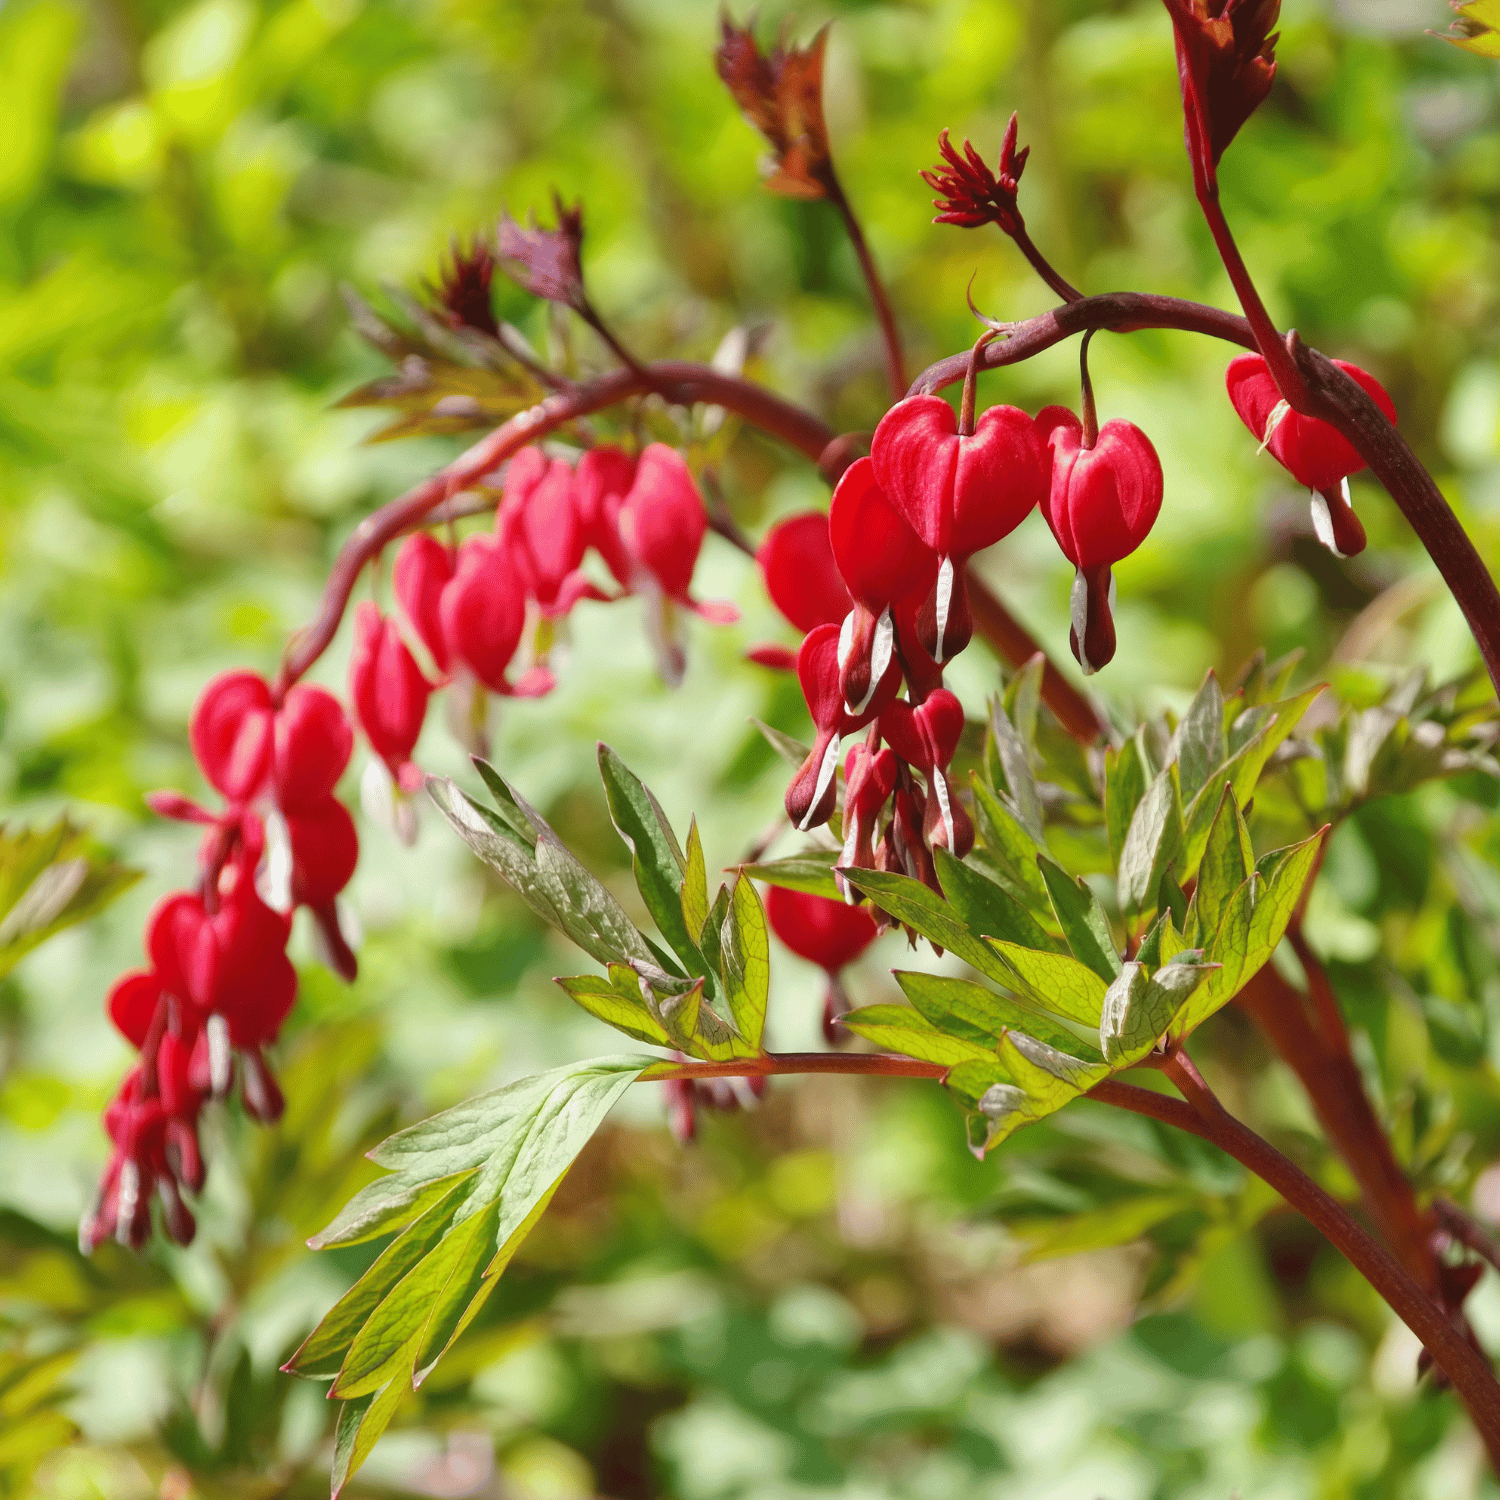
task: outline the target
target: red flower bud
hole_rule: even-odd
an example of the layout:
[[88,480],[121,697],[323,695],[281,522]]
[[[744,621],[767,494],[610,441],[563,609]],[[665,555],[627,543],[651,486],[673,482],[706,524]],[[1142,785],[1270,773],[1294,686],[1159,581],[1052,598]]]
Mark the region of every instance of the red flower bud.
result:
[[954,793],[945,771],[957,749],[966,722],[962,705],[950,691],[939,688],[916,707],[904,701],[893,702],[880,714],[880,732],[896,755],[926,776],[928,788],[923,824],[923,840],[929,845],[941,844],[960,858],[973,846],[973,826]]
[[1015,528],[1047,492],[1047,460],[1031,418],[1014,406],[992,406],[981,415],[971,436],[959,437],[957,417],[948,402],[935,395],[920,395],[900,401],[885,414],[875,430],[871,455],[876,477],[885,496],[927,546],[942,557],[965,558],[997,542]]
[[353,748],[353,733],[343,707],[331,693],[317,685],[300,684],[290,688],[274,721],[273,750],[273,777],[278,805],[288,813],[316,806],[328,798],[347,765]]
[[350,695],[359,724],[374,751],[384,760],[398,780],[400,767],[409,760],[421,731],[431,687],[421,673],[392,620],[382,617],[374,603],[367,601],[358,606],[355,616],[356,637],[349,668]]
[[1042,511],[1064,555],[1080,569],[1117,562],[1135,550],[1148,534],[1160,510],[1164,485],[1160,461],[1150,440],[1136,425],[1119,419],[1104,423],[1092,448],[1082,448],[1082,422],[1072,411],[1055,405],[1037,414],[1036,428],[1051,450],[1051,491],[1042,501]]
[[840,624],[853,606],[849,591],[839,573],[831,542],[829,516],[820,511],[807,511],[782,520],[768,531],[756,554],[768,595],[777,608],[797,630],[805,633],[824,623]]
[[877,481],[871,458],[860,458],[847,469],[835,489],[829,516],[830,543],[836,564],[855,606],[846,619],[839,647],[841,690],[847,703],[856,711],[865,708],[893,658],[895,629],[890,607],[905,597],[930,590],[940,567],[935,553],[925,545],[888,500]]
[[505,674],[519,644],[525,623],[524,582],[514,564],[491,537],[478,536],[467,539],[460,548],[454,578],[441,594],[441,618],[451,657],[466,667],[480,683],[496,693],[507,694],[512,690]]
[[348,884],[357,865],[359,846],[354,822],[342,803],[330,795],[314,807],[300,813],[288,813],[285,818],[292,858],[291,896],[296,904],[317,908],[325,906]]
[[840,871],[857,868],[875,868],[874,832],[880,815],[895,786],[898,768],[897,755],[887,746],[872,755],[866,744],[857,744],[851,750],[845,762],[844,846],[835,865],[835,879],[848,900],[856,901],[858,897],[842,878]]
[[633,564],[619,532],[619,512],[635,481],[636,460],[615,446],[603,445],[587,451],[579,460],[574,477],[574,494],[582,543],[596,549],[622,588],[630,589]]
[[774,886],[767,891],[766,910],[770,926],[782,943],[794,953],[832,973],[857,959],[878,936],[876,924],[866,909],[816,895]]
[[[1331,424],[1292,411],[1282,399],[1262,355],[1248,353],[1233,359],[1225,375],[1231,402],[1249,429],[1298,482],[1313,491],[1313,522],[1320,540],[1339,556],[1352,556],[1364,548],[1366,535],[1349,501],[1347,478],[1366,466],[1352,444]],[[1356,381],[1369,393],[1390,421],[1396,422],[1396,411],[1389,395],[1374,377],[1350,362],[1335,360],[1335,364]]]
[[125,1038],[138,1049],[143,1047],[162,994],[161,984],[157,974],[138,971],[122,976],[110,990],[106,1003],[111,1019]]
[[249,671],[234,671],[217,675],[205,688],[194,708],[188,732],[194,755],[207,780],[231,802],[248,801],[260,790],[271,767],[274,707],[269,685],[259,676]]
[[444,589],[453,576],[455,561],[453,551],[425,532],[415,532],[404,541],[397,555],[393,571],[393,588],[409,623],[427,650],[439,672],[447,672],[449,665],[449,652],[440,617],[439,602]]
[[548,617],[561,617],[581,598],[607,599],[579,570],[586,544],[579,525],[574,496],[574,476],[571,467],[561,458],[549,463],[539,448],[524,448],[512,461],[507,474],[504,497],[496,517],[496,534],[506,555],[516,561],[525,580],[526,589]]
[[818,734],[811,752],[786,792],[785,807],[794,825],[803,831],[827,821],[835,806],[838,747],[841,738],[871,722],[900,690],[901,678],[900,665],[893,656],[862,713],[853,715],[846,710],[840,679],[838,656],[840,632],[834,625],[823,625],[808,633],[799,652],[797,666],[800,683]]

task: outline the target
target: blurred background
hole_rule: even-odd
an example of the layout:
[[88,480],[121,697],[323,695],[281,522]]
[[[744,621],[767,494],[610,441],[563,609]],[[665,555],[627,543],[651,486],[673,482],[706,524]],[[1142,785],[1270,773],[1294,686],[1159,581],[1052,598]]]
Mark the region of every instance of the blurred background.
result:
[[[365,935],[359,981],[347,989],[318,966],[300,929],[301,999],[277,1052],[290,1110],[275,1131],[210,1114],[210,1181],[194,1246],[78,1257],[74,1231],[106,1153],[98,1116],[131,1056],[101,1010],[111,979],[137,962],[145,912],[192,871],[194,832],[146,817],[141,793],[165,785],[200,794],[184,724],[203,682],[231,665],[271,672],[358,518],[457,452],[463,438],[366,444],[387,417],[334,404],[387,367],[353,332],[340,284],[375,302],[436,276],[450,241],[562,193],[586,206],[585,263],[598,306],[642,355],[707,359],[734,326],[764,327],[753,374],[849,429],[870,429],[887,401],[865,293],[832,209],[764,194],[758,142],[715,78],[716,0],[7,0],[0,13],[0,794],[13,825],[69,813],[145,877],[102,917],[43,946],[0,983],[0,1494],[82,1498],[313,1495],[325,1490],[332,1416],[319,1388],[276,1369],[374,1252],[302,1248],[370,1171],[359,1153],[395,1126],[523,1073],[620,1046],[549,983],[578,963],[429,816],[413,850],[369,823],[350,901]],[[384,1439],[350,1493],[512,1497],[1169,1500],[1497,1495],[1453,1402],[1413,1383],[1414,1340],[1317,1236],[1208,1147],[1085,1103],[1024,1133],[983,1165],[967,1155],[958,1114],[937,1089],[833,1079],[775,1087],[753,1115],[708,1116],[691,1148],[667,1136],[656,1089],[638,1088],[583,1158],[481,1319]],[[1276,320],[1382,378],[1414,443],[1489,559],[1500,560],[1499,94],[1495,66],[1424,34],[1450,18],[1440,0],[1285,0],[1277,90],[1225,159],[1224,202]],[[1233,300],[1191,198],[1167,16],[1156,0],[873,0],[797,11],[796,39],[832,18],[825,88],[838,168],[892,289],[913,370],[973,341],[963,289],[990,315],[1022,317],[1053,300],[998,232],[935,227],[919,170],[946,125],[993,161],[1012,108],[1032,149],[1021,194],[1031,234],[1076,285]],[[1308,650],[1303,676],[1378,695],[1384,664],[1422,662],[1438,680],[1474,665],[1463,623],[1389,500],[1355,480],[1369,551],[1339,563],[1314,544],[1305,501],[1242,429],[1222,393],[1227,348],[1169,333],[1094,340],[1100,416],[1135,419],[1161,450],[1168,496],[1153,537],[1118,570],[1120,655],[1093,685],[1126,713],[1182,704],[1209,666],[1230,675],[1255,647]],[[1492,952],[1455,966],[1411,957],[1456,901],[1494,902],[1477,868],[1500,847],[1485,801],[1437,788],[1376,804],[1341,830],[1308,929],[1342,984],[1371,1086],[1418,1180],[1500,1211],[1500,1184],[1483,1172],[1500,1147],[1500,992]],[[697,591],[740,604],[739,627],[691,625],[685,685],[663,689],[631,603],[578,609],[556,693],[505,707],[492,728],[495,761],[625,899],[635,898],[592,766],[596,738],[613,743],[682,827],[696,810],[711,866],[736,861],[778,809],[786,775],[748,719],[805,731],[796,687],[738,659],[751,642],[787,638],[746,559],[710,536]],[[1295,1082],[1231,1014],[1201,1044],[1238,1064],[1237,1103],[1339,1192],[1352,1188],[1322,1148]],[[1066,661],[1068,568],[1034,515],[983,566],[1055,656]],[[827,495],[809,465],[742,433],[724,461],[726,498],[750,531]],[[815,1045],[823,976],[779,951],[770,1028],[780,1048]],[[1075,348],[984,378],[982,401],[1075,401]],[[893,999],[894,934],[848,976],[857,1001]],[[505,286],[496,305],[541,347],[559,348],[547,313]],[[428,768],[473,777],[435,712],[418,755]],[[980,646],[953,674],[972,709],[999,676]],[[1491,1276],[1469,1304],[1482,1335],[1500,1349],[1500,1292]],[[1463,811],[1468,864],[1436,838]],[[344,637],[314,675],[342,689]],[[762,5],[763,39],[791,12]]]

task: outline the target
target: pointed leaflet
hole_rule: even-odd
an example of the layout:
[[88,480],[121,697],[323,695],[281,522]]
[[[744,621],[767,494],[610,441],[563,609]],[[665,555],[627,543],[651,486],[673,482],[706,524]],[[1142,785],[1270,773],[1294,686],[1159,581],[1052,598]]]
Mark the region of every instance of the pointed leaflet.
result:
[[882,1049],[941,1066],[951,1066],[970,1060],[987,1059],[993,1056],[993,1047],[959,1038],[940,1031],[910,1006],[876,1005],[850,1011],[842,1017],[842,1024],[855,1034],[863,1037]]
[[[428,777],[427,790],[447,820],[465,842],[512,885],[534,911],[562,931],[602,965],[614,961],[655,962],[649,948],[610,892],[564,848],[546,822],[508,787],[501,811],[484,808],[446,778]],[[518,832],[520,826],[528,827],[535,842],[530,848]]]
[[1148,767],[1143,750],[1143,736],[1138,733],[1118,749],[1110,748],[1105,753],[1105,817],[1111,860],[1118,867],[1121,861],[1127,831],[1148,784]]
[[1169,756],[1178,765],[1182,798],[1189,802],[1225,758],[1224,733],[1224,699],[1215,674],[1210,670],[1173,734]]
[[940,845],[934,850],[935,866],[945,895],[957,914],[972,931],[1032,948],[1055,950],[1056,943],[1003,887],[991,879],[976,866],[957,859]]
[[1051,920],[1051,904],[1036,859],[1037,853],[1047,851],[1022,825],[1008,806],[976,773],[971,779],[975,800],[975,806],[985,847],[1011,878],[1017,896],[1033,913]]
[[894,976],[915,1009],[937,1028],[962,1039],[993,1047],[1007,1030],[1020,1029],[1055,1047],[1081,1049],[1089,1045],[1054,1020],[1026,1003],[1003,996],[965,979],[919,972],[895,971]]
[[1010,970],[1009,981],[1013,986],[1019,979],[1027,993],[1053,1013],[1090,1028],[1098,1025],[1107,985],[1096,972],[1069,955],[1028,949],[1006,942],[995,942],[992,946]]
[[1106,918],[1095,894],[1085,881],[1071,877],[1050,859],[1041,856],[1038,861],[1059,923],[1074,956],[1109,983],[1120,971],[1121,964]]
[[722,929],[721,948],[725,987],[729,1008],[740,1036],[751,1048],[759,1050],[764,1026],[770,979],[769,943],[764,908],[752,881],[742,873],[734,883],[728,915]]
[[1029,759],[1034,755],[1038,712],[1040,704],[1042,680],[1046,662],[1045,654],[1038,650],[1015,675],[1005,689],[1003,700],[1005,711]]
[[624,965],[609,965],[609,978],[591,975],[558,978],[555,982],[585,1011],[630,1037],[653,1046],[670,1047],[676,1044],[644,1003],[636,973]]
[[1121,975],[1112,983],[1106,995],[1100,1023],[1100,1045],[1106,1059],[1117,1068],[1148,1054],[1169,1028],[1187,998],[1211,970],[1203,965],[1173,962],[1163,966],[1149,977],[1143,964],[1132,961],[1124,965]]
[[718,970],[722,970],[721,934],[729,909],[730,896],[728,886],[721,884],[701,930],[700,945],[706,963]]
[[695,817],[690,822],[686,855],[686,865],[680,895],[680,903],[683,919],[689,935],[695,944],[701,944],[701,933],[707,920],[709,907],[707,889],[706,867],[701,840]]
[[802,852],[774,861],[739,866],[739,872],[769,884],[800,892],[821,896],[831,900],[842,900],[843,896],[833,878],[832,865],[839,851],[810,848]]
[[1217,931],[1225,909],[1237,890],[1249,877],[1255,866],[1255,859],[1247,828],[1239,811],[1232,784],[1226,782],[1199,866],[1197,885],[1192,903],[1199,931],[1210,935]]
[[898,874],[858,868],[845,871],[850,883],[896,920],[907,925],[936,945],[951,952],[996,982],[1004,984],[1011,982],[1011,972],[986,943],[965,925],[954,908],[921,882]]
[[992,703],[991,722],[996,749],[1018,820],[1039,846],[1043,846],[1044,835],[1040,798],[1024,745],[1008,716],[1001,701],[997,699]]
[[336,1500],[351,1476],[359,1469],[390,1422],[407,1387],[407,1381],[396,1375],[377,1392],[345,1403],[341,1406],[335,1433],[335,1446],[331,1480],[331,1500]]
[[[598,745],[599,766],[613,821],[621,836],[632,849],[635,879],[644,903],[667,943],[694,972],[701,972],[701,957],[696,946],[699,929],[691,932],[684,916],[682,892],[688,865],[679,844],[656,798],[607,745]],[[703,901],[706,916],[706,890]]]
[[1157,774],[1138,804],[1127,828],[1119,860],[1117,878],[1117,896],[1122,912],[1139,913],[1146,909],[1157,893],[1162,875],[1175,857],[1181,844],[1183,828],[1178,766],[1173,762]]
[[971,1147],[979,1156],[1022,1126],[1049,1115],[1106,1077],[1111,1069],[1105,1063],[1088,1064],[1022,1036],[1008,1034],[998,1048],[998,1065],[1010,1082],[996,1083],[978,1100],[985,1127],[977,1140],[971,1131]]
[[1230,1000],[1269,959],[1284,934],[1314,868],[1326,828],[1300,844],[1269,853],[1258,862],[1257,872],[1238,889],[1226,908],[1218,929],[1204,945],[1205,961],[1222,965],[1190,995],[1170,1025],[1172,1035],[1185,1035]]

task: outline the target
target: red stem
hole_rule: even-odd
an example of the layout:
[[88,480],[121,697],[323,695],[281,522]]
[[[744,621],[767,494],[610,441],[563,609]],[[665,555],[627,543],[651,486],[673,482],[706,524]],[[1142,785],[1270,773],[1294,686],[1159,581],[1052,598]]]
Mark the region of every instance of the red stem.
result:
[[1395,1259],[1354,1220],[1347,1210],[1270,1144],[1226,1112],[1181,1052],[1167,1056],[1162,1068],[1191,1102],[1191,1108],[1144,1089],[1109,1081],[1091,1091],[1091,1096],[1187,1129],[1221,1148],[1275,1189],[1313,1224],[1361,1273],[1423,1343],[1461,1396],[1492,1458],[1500,1451],[1500,1388],[1487,1362]]
[[1030,239],[1023,223],[1018,222],[1012,230],[1006,231],[1039,276],[1065,302],[1074,302],[1082,300],[1084,295],[1061,276]]
[[890,387],[894,398],[900,400],[907,386],[902,346],[893,311],[858,219],[834,172],[830,161],[823,177],[825,188],[830,200],[838,210],[860,265],[882,331]]

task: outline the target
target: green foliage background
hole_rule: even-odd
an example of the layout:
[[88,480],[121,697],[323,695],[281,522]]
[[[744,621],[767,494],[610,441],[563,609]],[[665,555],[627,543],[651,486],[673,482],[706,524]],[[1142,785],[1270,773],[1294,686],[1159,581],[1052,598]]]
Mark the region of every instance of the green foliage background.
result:
[[[352,334],[337,290],[431,277],[449,239],[562,192],[587,206],[586,262],[598,304],[641,352],[706,358],[736,322],[770,323],[757,375],[851,428],[870,428],[885,402],[863,289],[831,211],[759,192],[756,141],[713,77],[714,5],[706,0],[333,0],[13,1],[0,10],[0,770],[7,817],[38,825],[65,808],[147,877],[101,918],[38,949],[0,985],[0,1493],[58,1496],[317,1494],[326,1482],[327,1404],[275,1369],[369,1258],[368,1246],[313,1257],[301,1245],[373,1173],[359,1153],[399,1123],[538,1068],[618,1048],[549,982],[578,963],[431,818],[412,852],[371,826],[352,897],[366,934],[360,982],[344,990],[298,941],[303,996],[278,1053],[290,1111],[272,1133],[218,1115],[198,1244],[80,1260],[72,1230],[105,1152],[97,1115],[129,1057],[100,1008],[109,980],[136,961],[143,914],[192,868],[192,832],[146,819],[140,793],[163,784],[200,792],[183,727],[202,682],[231,664],[271,670],[357,518],[455,451],[447,439],[362,447],[376,420],[331,404],[383,366]],[[1448,1497],[1495,1491],[1450,1400],[1412,1386],[1413,1341],[1314,1235],[1207,1147],[1083,1103],[976,1163],[937,1089],[831,1080],[776,1088],[753,1116],[711,1117],[689,1151],[666,1138],[652,1089],[640,1088],[584,1157],[482,1316],[355,1482],[361,1493],[758,1497]],[[1225,160],[1224,200],[1276,319],[1382,375],[1413,439],[1488,558],[1500,562],[1500,370],[1496,364],[1500,111],[1494,66],[1423,35],[1448,17],[1436,0],[1287,0],[1277,91]],[[1166,14],[1151,0],[954,0],[803,10],[799,34],[833,15],[826,84],[840,171],[894,290],[914,368],[973,339],[963,287],[992,315],[1037,312],[1051,300],[999,235],[934,227],[917,173],[946,125],[993,157],[1012,107],[1033,150],[1021,194],[1033,234],[1075,283],[1231,300],[1190,196]],[[1309,649],[1305,672],[1367,701],[1390,663],[1424,662],[1438,679],[1473,664],[1462,623],[1390,502],[1356,480],[1370,551],[1341,565],[1315,547],[1305,511],[1222,398],[1223,347],[1152,333],[1094,341],[1101,414],[1140,421],[1162,452],[1168,499],[1153,538],[1119,570],[1121,654],[1098,685],[1124,705],[1180,707],[1209,665],[1229,675],[1255,646]],[[1340,829],[1308,925],[1346,1000],[1372,1089],[1419,1181],[1496,1208],[1500,1035],[1493,795],[1480,785],[1385,799]],[[801,734],[796,692],[737,659],[780,628],[744,559],[709,540],[701,592],[740,603],[742,627],[694,627],[685,687],[661,689],[629,605],[578,611],[562,687],[547,701],[505,706],[493,759],[628,902],[636,899],[594,775],[594,739],[609,740],[683,825],[697,810],[711,868],[735,860],[777,809],[785,771],[746,724],[752,714]],[[1235,1106],[1345,1193],[1294,1083],[1235,1014],[1206,1028],[1199,1050]],[[1054,654],[1066,654],[1067,569],[1035,516],[986,565]],[[808,466],[744,435],[725,471],[730,501],[747,527],[824,495]],[[778,951],[770,1023],[778,1047],[813,1045],[822,977]],[[1035,407],[1074,396],[1072,347],[987,379],[982,396]],[[849,978],[860,1002],[894,1001],[901,940],[888,936]],[[435,713],[420,753],[431,769],[470,774]],[[1469,1304],[1483,1337],[1500,1347],[1500,1296],[1491,1277]],[[953,673],[975,708],[995,673],[979,647]],[[516,291],[499,304],[541,344],[555,333]],[[341,684],[343,641],[318,671]]]

